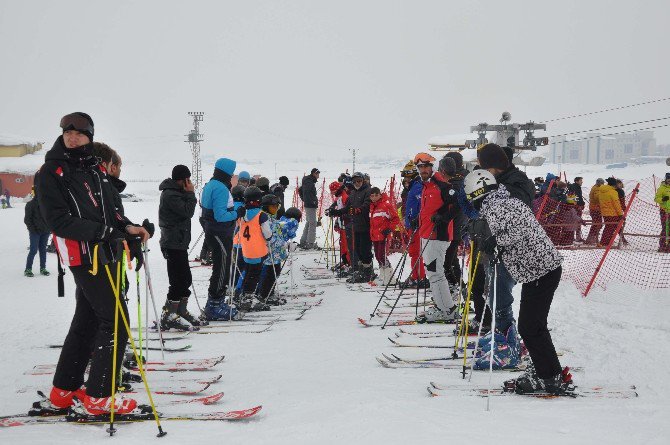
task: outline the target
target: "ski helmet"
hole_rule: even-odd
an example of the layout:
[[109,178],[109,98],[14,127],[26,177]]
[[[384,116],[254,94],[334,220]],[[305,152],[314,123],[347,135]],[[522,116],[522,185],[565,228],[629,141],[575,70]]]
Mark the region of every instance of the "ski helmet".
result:
[[489,171],[482,169],[478,169],[466,176],[464,183],[464,191],[468,200],[472,202],[480,199],[489,194],[489,193],[497,188],[497,183],[495,177]]
[[434,162],[436,159],[432,156],[430,154],[423,152],[421,152],[416,154],[413,161],[416,166],[428,165],[432,166]]
[[401,172],[401,177],[406,178],[414,178],[417,174],[417,172],[415,164],[414,164],[413,160],[410,160],[404,167],[402,171]]
[[269,188],[269,179],[266,177],[261,177],[256,180],[256,184],[255,185],[260,188],[267,187]]
[[263,196],[261,200],[261,205],[265,207],[266,206],[277,205],[277,206],[281,205],[281,202],[279,198],[275,195],[270,193]]
[[254,186],[248,186],[244,191],[244,198],[245,204],[254,205],[258,206],[263,196],[262,191],[258,187]]
[[364,179],[365,176],[364,175],[362,172],[353,172],[355,173],[351,176],[352,180],[356,178],[359,178]]
[[290,207],[285,211],[284,216],[288,218],[294,219],[299,222],[300,222],[302,217],[302,213],[298,208],[294,207]]
[[335,195],[342,185],[340,182],[334,181],[329,184],[329,189],[331,194]]
[[234,201],[241,202],[244,200],[244,194],[246,187],[245,187],[241,185],[237,185],[231,189],[231,194],[233,198]]

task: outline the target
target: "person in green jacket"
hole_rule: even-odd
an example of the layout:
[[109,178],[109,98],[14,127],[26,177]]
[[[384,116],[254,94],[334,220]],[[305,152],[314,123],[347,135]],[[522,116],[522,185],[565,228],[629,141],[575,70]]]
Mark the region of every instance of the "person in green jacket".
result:
[[655,201],[659,206],[660,210],[661,224],[662,230],[659,239],[659,247],[658,251],[661,252],[670,253],[670,172],[665,174],[665,181],[661,183],[655,195]]

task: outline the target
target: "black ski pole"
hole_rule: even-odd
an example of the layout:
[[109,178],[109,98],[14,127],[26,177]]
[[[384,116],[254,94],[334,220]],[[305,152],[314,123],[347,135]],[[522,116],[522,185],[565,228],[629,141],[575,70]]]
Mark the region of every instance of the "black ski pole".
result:
[[[371,318],[373,318],[375,313],[379,306],[381,302],[384,298],[388,290],[390,284],[392,280],[389,280],[386,284],[383,292],[376,305],[370,315]],[[393,272],[392,276],[393,278],[400,267],[402,271],[401,265],[405,266],[404,265],[408,252],[408,248],[405,248],[403,252],[400,260],[396,266]]]

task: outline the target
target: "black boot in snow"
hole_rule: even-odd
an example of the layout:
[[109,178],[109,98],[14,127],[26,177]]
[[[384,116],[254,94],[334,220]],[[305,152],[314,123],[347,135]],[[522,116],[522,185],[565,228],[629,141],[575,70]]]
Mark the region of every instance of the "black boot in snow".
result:
[[161,330],[175,329],[177,330],[186,331],[199,330],[198,327],[189,325],[187,321],[182,318],[178,313],[180,301],[176,301],[166,300],[162,313],[160,323]]
[[201,326],[205,326],[209,324],[206,320],[202,320],[196,317],[189,312],[187,308],[188,302],[189,297],[185,297],[180,299],[177,312],[179,316],[190,323],[191,325],[196,327]]

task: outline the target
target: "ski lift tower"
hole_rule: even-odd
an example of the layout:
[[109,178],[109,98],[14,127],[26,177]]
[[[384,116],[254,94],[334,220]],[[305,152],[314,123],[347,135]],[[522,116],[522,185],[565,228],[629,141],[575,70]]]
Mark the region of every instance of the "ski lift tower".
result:
[[[495,132],[494,142],[502,147],[506,146],[512,148],[516,151],[525,150],[530,150],[535,151],[538,146],[543,146],[548,145],[548,137],[534,137],[534,130],[546,130],[546,124],[539,124],[532,121],[523,124],[511,123],[511,114],[503,111],[499,125],[492,125],[485,123],[481,123],[475,126],[471,126],[470,130],[478,135],[477,139],[466,141],[470,148],[477,148],[489,142],[487,138],[487,132]],[[520,132],[524,131],[524,136],[520,143]]]
[[200,147],[200,143],[202,140],[203,135],[199,133],[199,123],[203,121],[204,116],[204,112],[187,112],[193,119],[193,129],[186,135],[187,139],[185,142],[187,142],[191,145],[192,159],[192,164],[191,175],[192,181],[196,190],[200,189],[202,182]]

